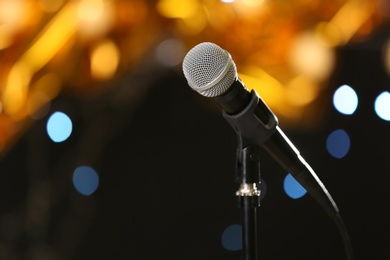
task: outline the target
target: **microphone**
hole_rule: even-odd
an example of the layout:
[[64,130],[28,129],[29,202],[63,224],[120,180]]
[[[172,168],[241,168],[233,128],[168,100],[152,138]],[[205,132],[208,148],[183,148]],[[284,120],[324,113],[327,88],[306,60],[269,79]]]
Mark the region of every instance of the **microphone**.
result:
[[[229,53],[217,45],[209,42],[204,42],[194,47],[188,52],[183,61],[183,73],[190,87],[205,97],[213,98],[216,102],[223,110],[223,115],[240,137],[239,141],[241,146],[249,144],[261,147],[267,152],[286,170],[291,174],[324,209],[335,222],[338,228],[343,241],[346,253],[347,259],[352,260],[354,257],[351,243],[348,232],[340,215],[338,207],[324,185],[311,167],[303,158],[297,149],[279,127],[277,118],[265,103],[257,94],[253,89],[250,93],[238,77],[236,66]],[[245,182],[249,180],[242,180]]]
[[217,45],[209,42],[204,42],[196,46],[189,51],[185,57],[183,63],[183,71],[189,85],[194,90],[206,97],[213,98],[223,110],[223,116],[230,123],[237,133],[241,135],[247,142],[261,147],[267,152],[287,171],[304,187],[307,191],[325,210],[330,216],[334,217],[338,214],[339,210],[336,204],[322,182],[310,166],[303,158],[297,149],[278,126],[278,120],[274,114],[257,94],[253,89],[250,93],[238,77],[236,66],[229,53]]

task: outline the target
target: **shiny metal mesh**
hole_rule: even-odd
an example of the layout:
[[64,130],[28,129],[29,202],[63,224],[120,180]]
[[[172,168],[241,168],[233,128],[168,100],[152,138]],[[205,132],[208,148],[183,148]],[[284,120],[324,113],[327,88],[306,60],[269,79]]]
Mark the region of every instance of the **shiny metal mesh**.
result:
[[188,83],[190,87],[204,96],[209,97],[215,97],[221,95],[230,87],[237,77],[236,67],[229,53],[215,44],[208,42],[199,44],[189,51],[185,57],[183,63],[183,71]]

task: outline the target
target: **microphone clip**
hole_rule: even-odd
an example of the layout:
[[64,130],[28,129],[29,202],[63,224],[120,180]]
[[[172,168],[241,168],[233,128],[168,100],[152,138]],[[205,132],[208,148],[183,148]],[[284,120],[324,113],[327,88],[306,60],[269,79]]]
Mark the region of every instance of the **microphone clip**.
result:
[[257,94],[253,89],[251,92],[251,98],[249,103],[243,110],[238,113],[234,114],[229,114],[225,111],[223,111],[223,116],[233,128],[237,134],[240,142],[244,142],[241,147],[247,146],[244,143],[256,145],[260,146],[264,144],[273,134],[276,130],[278,123],[277,117],[273,113]]

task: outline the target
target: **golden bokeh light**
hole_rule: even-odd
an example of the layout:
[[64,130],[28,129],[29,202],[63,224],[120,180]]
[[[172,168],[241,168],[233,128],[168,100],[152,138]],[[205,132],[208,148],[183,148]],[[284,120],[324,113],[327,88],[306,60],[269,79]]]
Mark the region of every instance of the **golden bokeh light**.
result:
[[115,43],[110,40],[106,40],[97,45],[92,51],[90,60],[91,66],[91,73],[94,78],[98,79],[102,79],[102,80],[111,78],[115,73],[117,69],[120,57],[120,53],[118,48]]
[[160,14],[165,17],[170,18],[180,18],[184,19],[194,17],[196,14],[200,6],[199,2],[196,0],[188,0],[184,1],[180,0],[159,0],[156,7]]
[[12,35],[10,31],[8,29],[6,25],[0,25],[0,50],[4,49],[11,45],[12,43]]
[[25,63],[29,66],[30,70],[34,73],[39,70],[51,60],[54,56],[74,34],[77,26],[77,22],[74,16],[75,10],[75,5],[71,3],[65,6],[47,25],[37,37],[30,48],[25,52],[21,59]]
[[79,31],[85,36],[94,37],[103,35],[109,31],[112,25],[113,21],[113,7],[111,1],[99,0],[81,0],[77,8],[77,16],[79,20]]
[[340,38],[340,44],[346,44],[356,33],[362,26],[365,23],[370,19],[375,10],[375,1],[347,1],[346,2],[333,17],[330,22],[339,32]]
[[40,0],[39,3],[40,7],[44,12],[53,13],[59,10],[63,4],[64,4],[65,0]]
[[177,25],[176,25],[179,31],[184,35],[193,36],[198,34],[202,32],[202,30],[206,28],[208,22],[207,21],[207,16],[205,12],[199,7],[199,11],[195,13],[191,16],[180,19],[177,20]]
[[[230,52],[236,64],[241,78],[250,89],[255,89],[268,105],[290,125],[301,125],[302,116],[320,96],[326,82],[332,73],[335,65],[335,48],[366,37],[390,18],[383,8],[381,0],[346,0],[330,1],[308,0],[277,1],[251,0],[220,1],[210,0],[160,0],[156,1],[134,0],[130,1],[114,0],[0,0],[0,104],[0,150],[14,141],[27,118],[38,119],[53,99],[66,89],[75,93],[92,93],[98,91],[116,77],[137,67],[148,53],[155,54],[158,66],[178,67],[184,53],[195,45],[207,41],[214,42]],[[385,61],[390,64],[388,56],[389,51],[384,51]]]
[[333,47],[337,46],[341,44],[341,37],[340,32],[336,26],[330,22],[320,22],[317,26],[315,32],[316,33],[318,38],[322,39],[323,43],[328,46]]
[[32,76],[30,68],[24,63],[20,62],[14,65],[9,72],[8,77],[6,82],[6,86],[3,92],[3,103],[2,101],[3,112],[19,121],[21,115],[22,109],[23,109],[27,99],[29,85]]
[[264,0],[241,0],[241,2],[245,5],[249,7],[257,7],[261,5],[266,1]]
[[266,100],[268,105],[277,109],[283,109],[282,106],[278,106],[278,104],[285,104],[285,96],[283,84],[266,72],[260,68],[255,66],[245,66],[239,71],[239,75],[240,79],[244,82],[249,90],[254,89],[262,98],[262,99]]
[[6,25],[10,30],[14,30],[18,29],[21,25],[23,18],[24,13],[25,15],[25,6],[24,4],[25,0],[4,0],[0,1],[0,24]]
[[289,103],[296,106],[305,106],[309,104],[315,100],[318,96],[320,92],[320,86],[308,77],[304,75],[299,75],[291,80],[287,85],[286,83],[286,89],[285,93]]
[[334,67],[335,63],[335,56],[334,51],[324,44],[315,34],[304,32],[297,36],[292,45],[290,49],[289,61],[293,70],[294,70],[299,74],[304,74],[310,77],[315,79],[322,80],[328,78]]

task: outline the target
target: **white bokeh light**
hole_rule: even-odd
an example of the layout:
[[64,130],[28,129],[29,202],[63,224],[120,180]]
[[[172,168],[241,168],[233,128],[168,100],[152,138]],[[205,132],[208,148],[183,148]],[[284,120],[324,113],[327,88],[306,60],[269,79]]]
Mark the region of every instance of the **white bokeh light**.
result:
[[57,143],[62,142],[68,139],[72,132],[72,122],[68,115],[64,113],[57,111],[52,114],[48,119],[46,129],[47,127],[47,132],[49,136],[52,141]]
[[386,92],[383,92],[376,98],[375,103],[374,105],[376,114],[382,119],[388,121],[390,121],[390,92],[384,91]]
[[347,85],[341,85],[335,92],[333,98],[333,102],[334,106],[338,112],[339,112],[346,115],[351,115],[356,111],[358,104],[358,97],[354,89]]

